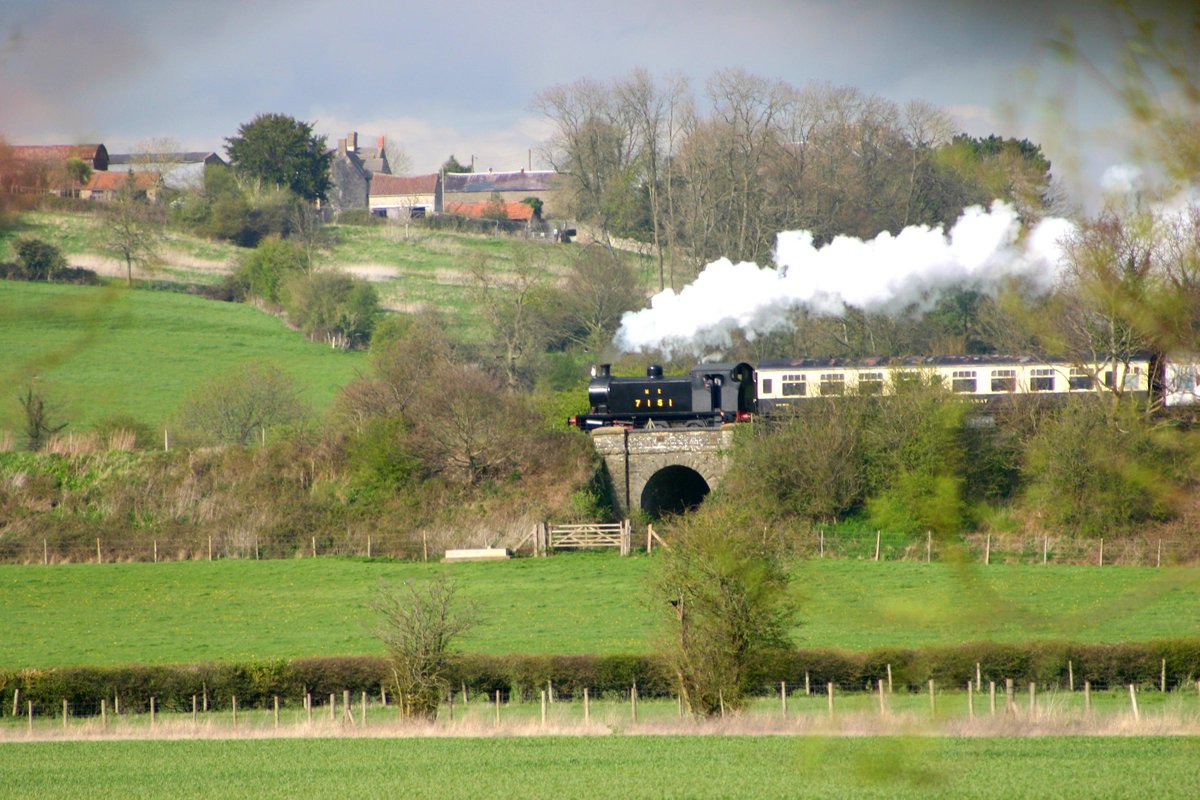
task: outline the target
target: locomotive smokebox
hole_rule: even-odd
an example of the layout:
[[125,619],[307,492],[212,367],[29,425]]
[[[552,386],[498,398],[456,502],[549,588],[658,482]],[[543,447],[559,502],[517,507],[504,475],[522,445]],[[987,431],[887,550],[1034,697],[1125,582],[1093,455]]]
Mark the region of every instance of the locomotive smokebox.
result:
[[647,377],[654,378],[661,378],[663,375],[663,366],[656,364],[652,364],[647,367]]

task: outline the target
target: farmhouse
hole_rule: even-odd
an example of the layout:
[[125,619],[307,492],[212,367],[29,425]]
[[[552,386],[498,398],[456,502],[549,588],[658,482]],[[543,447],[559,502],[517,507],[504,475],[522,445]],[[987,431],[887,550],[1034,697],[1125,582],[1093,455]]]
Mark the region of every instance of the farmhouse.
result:
[[107,170],[109,163],[109,156],[104,144],[83,144],[79,145],[18,145],[8,148],[7,158],[0,160],[0,188],[8,192],[50,193],[72,195],[80,188],[67,172],[67,162],[71,159],[78,159],[96,172]]
[[174,189],[184,189],[199,188],[203,186],[204,168],[210,165],[226,165],[225,160],[215,152],[198,151],[146,154],[113,154],[109,156],[108,168],[109,172],[154,172],[162,176],[163,187]]
[[463,213],[450,211],[454,203],[468,204],[463,208],[469,208],[476,204],[503,201],[507,209],[509,203],[519,203],[528,198],[536,198],[542,202],[542,217],[547,218],[565,215],[566,184],[563,176],[554,171],[527,171],[523,169],[515,172],[445,173],[443,180],[444,210],[448,213]]
[[106,201],[114,200],[128,181],[133,180],[136,197],[155,202],[163,185],[163,177],[157,172],[108,172],[94,172],[86,185],[80,189],[79,195],[82,199]]
[[373,214],[395,219],[407,219],[431,214],[441,206],[441,189],[440,174],[434,173],[424,175],[404,176],[376,173],[372,175],[369,187],[369,208]]

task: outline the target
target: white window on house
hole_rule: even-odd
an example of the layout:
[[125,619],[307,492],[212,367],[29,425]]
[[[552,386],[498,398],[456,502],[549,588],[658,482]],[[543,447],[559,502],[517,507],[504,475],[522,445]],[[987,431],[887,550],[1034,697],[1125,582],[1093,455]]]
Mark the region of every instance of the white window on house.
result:
[[807,389],[806,374],[785,374],[782,379],[782,391],[783,395],[788,397],[807,396]]
[[975,370],[956,370],[952,372],[952,379],[951,388],[954,393],[975,393],[977,386],[977,378]]
[[843,395],[845,391],[845,377],[843,373],[824,373],[820,375],[820,391],[822,396]]
[[1034,392],[1047,391],[1055,391],[1054,369],[1050,368],[1035,368],[1031,370],[1030,390]]
[[990,390],[995,393],[1004,392],[1010,393],[1016,391],[1016,369],[994,369],[991,373]]
[[1090,372],[1081,368],[1071,368],[1068,377],[1069,389],[1073,391],[1089,391],[1093,389],[1094,383],[1094,378]]
[[861,395],[879,395],[883,393],[883,372],[860,372],[858,375],[858,393]]

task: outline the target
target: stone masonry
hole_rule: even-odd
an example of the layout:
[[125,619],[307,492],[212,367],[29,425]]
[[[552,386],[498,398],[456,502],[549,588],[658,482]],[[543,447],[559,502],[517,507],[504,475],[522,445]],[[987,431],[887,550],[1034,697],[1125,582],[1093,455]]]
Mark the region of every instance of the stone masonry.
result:
[[594,446],[605,462],[612,482],[614,504],[620,514],[627,515],[631,510],[642,509],[647,487],[654,482],[656,495],[670,494],[675,478],[681,478],[680,490],[685,491],[702,479],[704,493],[718,485],[728,467],[728,454],[733,442],[734,425],[725,425],[718,429],[676,429],[631,431],[618,427],[599,428],[591,432]]

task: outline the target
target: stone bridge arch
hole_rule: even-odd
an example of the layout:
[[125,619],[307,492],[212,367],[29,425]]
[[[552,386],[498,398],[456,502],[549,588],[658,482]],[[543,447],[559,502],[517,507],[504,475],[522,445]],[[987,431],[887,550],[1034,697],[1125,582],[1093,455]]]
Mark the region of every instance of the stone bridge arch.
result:
[[731,448],[734,426],[727,425],[716,429],[629,430],[614,427],[600,428],[591,433],[594,445],[604,461],[612,482],[614,504],[620,514],[626,515],[638,508],[654,516],[686,510],[695,506],[720,483],[728,467],[728,453]]

